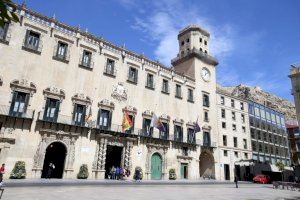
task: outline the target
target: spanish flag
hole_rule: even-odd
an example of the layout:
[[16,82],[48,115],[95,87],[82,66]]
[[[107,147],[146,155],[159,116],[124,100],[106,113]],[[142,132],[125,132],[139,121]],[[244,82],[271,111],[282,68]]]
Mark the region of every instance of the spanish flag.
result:
[[125,110],[122,124],[122,132],[124,132],[131,129],[133,125],[133,123],[129,116],[128,112],[126,111]]

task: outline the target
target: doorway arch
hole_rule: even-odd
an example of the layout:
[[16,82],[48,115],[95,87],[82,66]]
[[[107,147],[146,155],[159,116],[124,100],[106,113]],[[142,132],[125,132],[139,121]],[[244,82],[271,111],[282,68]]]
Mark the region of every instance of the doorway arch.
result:
[[162,158],[159,153],[154,153],[151,158],[151,179],[156,180],[160,180],[162,177]]
[[63,143],[59,142],[54,142],[50,144],[49,144],[46,150],[44,162],[43,166],[42,177],[40,178],[46,178],[49,167],[50,162],[54,164],[55,167],[52,173],[50,178],[59,178],[59,179],[63,177],[64,168],[65,160],[67,154],[67,150],[65,145]]
[[199,171],[200,173],[200,177],[216,178],[215,177],[215,172],[214,159],[213,155],[209,152],[208,152],[205,151],[200,154],[200,162],[199,167],[200,167]]

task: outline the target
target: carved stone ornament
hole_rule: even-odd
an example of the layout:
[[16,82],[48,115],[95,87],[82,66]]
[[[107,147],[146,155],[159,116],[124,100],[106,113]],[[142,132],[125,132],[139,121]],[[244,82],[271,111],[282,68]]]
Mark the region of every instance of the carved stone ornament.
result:
[[184,120],[182,119],[180,119],[176,117],[173,122],[176,124],[183,124],[184,122]]
[[61,100],[65,98],[65,92],[63,90],[56,87],[50,86],[52,87],[49,87],[43,90],[43,94],[47,97],[48,97]]
[[72,98],[73,103],[77,103],[85,105],[90,105],[92,102],[91,98],[87,96],[86,96],[82,93],[79,93],[75,94]]
[[113,90],[111,96],[120,102],[122,101],[126,101],[127,99],[127,90],[124,86],[123,83],[119,82],[116,86],[113,86]]
[[188,121],[186,125],[186,126],[190,128],[194,128],[195,124],[194,122]]
[[10,88],[11,86],[12,90],[17,91],[28,93],[32,94],[31,95],[36,92],[36,85],[32,82],[27,81],[29,80],[23,79],[19,79],[21,80],[16,79],[14,80],[10,83]]
[[160,116],[160,120],[161,119],[165,121],[170,121],[170,116],[167,115],[167,114],[163,114]]
[[100,101],[98,105],[100,106],[98,107],[104,108],[108,108],[109,110],[113,110],[115,108],[115,104],[111,101],[107,99],[102,99],[104,100]]
[[151,110],[147,110],[143,112],[142,115],[143,117],[152,118],[153,112],[149,111]]
[[207,125],[205,125],[201,128],[204,130],[209,130],[207,131],[211,130],[211,126]]
[[125,111],[129,112],[133,114],[136,114],[137,113],[137,109],[135,107],[131,106],[127,106],[123,109],[123,113]]

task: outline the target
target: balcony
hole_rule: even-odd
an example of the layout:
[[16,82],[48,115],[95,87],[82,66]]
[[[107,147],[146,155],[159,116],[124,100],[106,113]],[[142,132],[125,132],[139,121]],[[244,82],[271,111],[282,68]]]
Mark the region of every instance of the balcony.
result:
[[104,70],[103,74],[108,76],[115,77],[116,77],[117,70],[116,72],[115,66],[114,66],[107,64],[106,64],[104,68]]
[[58,44],[56,44],[53,51],[53,57],[51,57],[55,60],[60,61],[65,63],[69,63],[70,57],[70,52],[69,48],[66,47],[66,49],[64,53],[65,54],[59,54],[58,51]]
[[201,147],[208,148],[216,148],[217,147],[216,142],[211,142],[197,141],[197,142]]
[[26,38],[25,38],[23,42],[23,44],[22,49],[36,54],[40,55],[42,50],[43,44],[42,46],[42,42],[43,41],[39,40],[37,45],[34,45],[28,42]]
[[92,70],[94,65],[94,63],[92,59],[92,58],[91,56],[87,62],[84,58],[83,60],[83,56],[82,54],[79,60],[79,66],[86,69]]
[[24,112],[10,112],[10,106],[0,105],[0,115],[5,116],[7,116],[17,118],[28,119],[33,120],[35,111],[31,109],[26,109],[26,111]]

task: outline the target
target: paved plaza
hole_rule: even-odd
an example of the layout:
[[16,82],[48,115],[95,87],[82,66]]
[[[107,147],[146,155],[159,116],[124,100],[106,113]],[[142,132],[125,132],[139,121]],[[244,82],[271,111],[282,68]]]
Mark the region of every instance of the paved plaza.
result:
[[82,199],[91,200],[133,200],[137,199],[150,200],[158,200],[162,199],[167,200],[184,199],[193,200],[217,199],[224,200],[279,200],[284,199],[289,200],[300,199],[300,191],[293,191],[277,189],[273,189],[272,185],[242,184],[241,183],[240,188],[236,189],[233,184],[219,184],[210,184],[188,185],[184,184],[172,185],[153,185],[149,184],[145,185],[133,185],[129,184],[115,185],[87,185],[69,186],[65,185],[59,186],[43,186],[39,187],[37,186],[31,187],[27,186],[19,187],[6,187],[2,199],[15,200],[65,200],[84,200]]

